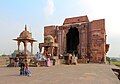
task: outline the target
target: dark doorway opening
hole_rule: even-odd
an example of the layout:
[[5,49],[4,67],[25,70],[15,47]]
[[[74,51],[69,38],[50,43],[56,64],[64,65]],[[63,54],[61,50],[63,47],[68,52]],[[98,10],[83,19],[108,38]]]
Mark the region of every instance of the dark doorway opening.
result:
[[75,26],[74,28],[70,28],[69,31],[66,36],[67,40],[66,38],[67,51],[67,53],[73,53],[74,51],[75,54],[79,52],[77,51],[78,47],[77,49],[79,42],[79,33],[77,28]]

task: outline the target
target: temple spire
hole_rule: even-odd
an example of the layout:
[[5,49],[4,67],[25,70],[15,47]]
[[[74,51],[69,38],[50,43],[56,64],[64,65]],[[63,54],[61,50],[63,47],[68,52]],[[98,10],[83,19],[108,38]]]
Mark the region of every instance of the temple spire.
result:
[[25,31],[27,31],[27,25],[25,25]]

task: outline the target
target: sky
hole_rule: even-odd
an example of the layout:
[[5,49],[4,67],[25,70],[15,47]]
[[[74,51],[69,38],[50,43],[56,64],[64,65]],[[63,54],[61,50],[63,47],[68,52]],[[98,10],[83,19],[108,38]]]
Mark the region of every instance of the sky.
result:
[[[0,39],[1,37],[0,44],[0,54],[9,54],[13,52],[13,51],[17,49],[17,42],[11,39],[14,39],[18,37],[19,35],[24,29],[25,23],[27,26],[29,31],[33,33],[32,34],[33,38],[37,40],[36,44],[35,42],[34,45],[34,53],[38,52],[39,51],[38,44],[42,42],[43,42],[44,28],[44,26],[53,25],[62,25],[64,21],[65,18],[80,16],[87,15],[90,21],[98,19],[105,19],[106,32],[107,36],[107,43],[111,44],[110,45],[110,48],[108,54],[107,52],[107,56],[111,57],[112,56],[119,56],[120,58],[120,44],[119,46],[120,40],[120,21],[119,23],[120,17],[120,9],[119,11],[120,5],[119,6],[120,0],[0,0]],[[23,44],[20,45],[21,49],[23,49]],[[31,44],[27,45],[30,46],[30,45]],[[30,49],[29,46],[28,49]]]

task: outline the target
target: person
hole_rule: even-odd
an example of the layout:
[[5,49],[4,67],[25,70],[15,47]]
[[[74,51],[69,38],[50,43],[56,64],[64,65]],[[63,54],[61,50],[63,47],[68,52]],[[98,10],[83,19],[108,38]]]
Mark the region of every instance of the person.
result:
[[90,61],[89,57],[87,57],[87,63],[91,62]]
[[71,64],[72,64],[72,54],[69,54],[68,59],[68,65]]
[[53,67],[55,65],[56,59],[54,57],[53,62]]
[[39,53],[37,52],[36,56],[36,60],[40,59],[39,58]]
[[50,55],[48,55],[47,60],[47,67],[51,66],[50,65]]
[[31,72],[29,68],[29,66],[27,60],[25,60],[25,75],[30,76],[31,76]]
[[25,65],[23,61],[22,61],[20,65],[20,75],[25,75]]
[[15,58],[15,65],[13,66],[18,67],[19,65],[19,59],[17,55]]
[[108,57],[108,63],[111,64],[110,59],[110,57]]
[[73,60],[74,58],[73,62],[76,66],[77,63],[77,59],[78,60],[77,56],[74,56]]

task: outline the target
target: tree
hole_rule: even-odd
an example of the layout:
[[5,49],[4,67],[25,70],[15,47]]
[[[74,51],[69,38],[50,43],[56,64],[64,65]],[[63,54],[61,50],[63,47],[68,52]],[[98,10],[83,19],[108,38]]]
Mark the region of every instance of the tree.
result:
[[111,61],[116,62],[117,62],[117,59],[113,58],[112,57]]
[[[16,56],[17,53],[18,55],[18,50],[14,50],[14,51],[11,55],[14,59]],[[31,55],[31,52],[27,50],[27,54],[30,55]],[[23,50],[19,52],[21,53],[25,52],[23,51]]]
[[106,60],[109,61],[110,59],[111,58],[106,56]]

